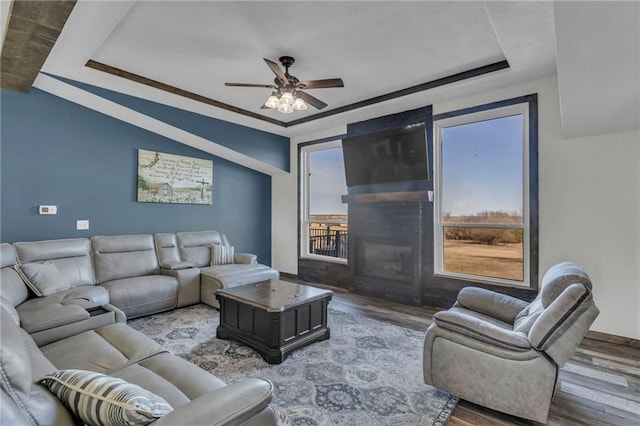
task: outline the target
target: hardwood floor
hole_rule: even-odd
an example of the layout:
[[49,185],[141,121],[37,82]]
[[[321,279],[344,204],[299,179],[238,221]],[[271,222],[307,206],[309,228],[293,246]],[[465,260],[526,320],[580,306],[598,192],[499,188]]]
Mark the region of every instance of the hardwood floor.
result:
[[[640,348],[620,345],[585,338],[574,355],[566,365],[561,369],[557,391],[553,399],[547,425],[640,425]],[[357,314],[394,323],[404,327],[425,331],[431,321],[431,317],[437,310],[425,306],[415,307],[349,293],[343,289],[312,284],[318,287],[334,290],[334,296],[329,306],[333,309]],[[535,423],[493,411],[462,400],[461,399],[447,425],[456,426],[481,425],[486,426],[519,425],[531,425]],[[301,282],[284,276],[285,280]]]

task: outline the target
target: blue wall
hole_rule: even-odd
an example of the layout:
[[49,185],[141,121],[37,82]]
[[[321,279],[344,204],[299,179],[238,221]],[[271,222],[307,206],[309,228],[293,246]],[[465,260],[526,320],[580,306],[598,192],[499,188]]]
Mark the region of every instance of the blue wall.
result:
[[[33,88],[28,95],[1,90],[0,175],[0,241],[7,242],[108,235],[216,229],[226,233],[238,251],[256,253],[262,263],[271,263],[271,181],[270,177],[104,115]],[[139,148],[213,160],[213,205],[196,205],[136,203],[137,152]],[[58,205],[58,215],[38,215],[37,208],[43,204]],[[76,231],[77,219],[90,219],[90,231]],[[234,125],[224,123],[226,133]],[[276,135],[263,133],[267,140]],[[216,121],[210,126],[215,129]]]
[[174,126],[244,154],[258,159],[286,171],[290,171],[289,157],[290,153],[289,139],[281,136],[209,117],[154,102],[56,76],[51,76],[64,82],[147,115]]

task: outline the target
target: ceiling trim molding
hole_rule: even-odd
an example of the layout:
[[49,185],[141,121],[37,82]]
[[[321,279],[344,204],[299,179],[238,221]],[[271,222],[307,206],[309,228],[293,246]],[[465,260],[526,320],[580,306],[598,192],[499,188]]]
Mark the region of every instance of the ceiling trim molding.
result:
[[270,176],[288,174],[289,172],[221,145],[215,142],[186,131],[134,110],[49,76],[41,73],[34,82],[34,87],[67,100],[111,117],[200,150],[242,166]]
[[465,71],[452,75],[413,86],[357,102],[299,119],[288,122],[285,127],[289,127],[333,115],[345,112],[408,95],[453,83],[505,69],[510,67],[508,61],[505,60]]
[[225,103],[191,92],[151,79],[102,63],[90,59],[85,65],[86,67],[103,72],[135,82],[174,94],[199,102],[223,109],[253,118],[265,121],[282,127],[286,127],[286,122],[268,117]]
[[448,76],[378,96],[312,115],[288,122],[275,119],[200,95],[151,79],[96,61],[90,60],[86,62],[86,67],[122,78],[196,101],[270,123],[285,128],[289,128],[301,124],[379,103],[465,80],[509,68],[511,68],[507,60],[501,61]]
[[12,1],[0,60],[0,79],[2,88],[22,93],[28,93],[58,38],[63,28],[76,4],[76,0],[51,1],[42,0],[38,1]]

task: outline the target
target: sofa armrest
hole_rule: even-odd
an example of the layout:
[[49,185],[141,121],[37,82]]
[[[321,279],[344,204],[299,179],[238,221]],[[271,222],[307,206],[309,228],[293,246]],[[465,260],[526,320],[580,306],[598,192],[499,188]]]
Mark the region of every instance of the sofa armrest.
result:
[[234,263],[239,264],[257,264],[257,255],[249,253],[235,253],[234,258]]
[[201,396],[178,408],[154,422],[153,426],[198,425],[239,425],[268,407],[272,399],[273,387],[271,382],[260,379],[247,379],[229,385]]
[[126,315],[124,312],[115,306],[110,304],[106,304],[101,306],[104,310],[110,311],[114,313],[114,321],[117,323],[126,323],[127,322]]
[[530,304],[527,302],[507,295],[476,287],[465,287],[458,293],[457,300],[458,305],[473,311],[481,313],[511,324],[513,324],[516,316]]
[[177,308],[190,305],[200,302],[200,269],[195,267],[191,267],[184,269],[160,269],[161,274],[174,277],[178,280],[179,288],[178,287]]
[[20,311],[20,319],[21,327],[31,334],[37,332],[54,328],[85,320],[90,317],[89,313],[81,307],[76,305],[64,305],[57,304],[41,309],[27,309]]
[[161,269],[172,270],[179,270],[191,268],[195,267],[195,264],[191,262],[185,261],[173,261],[171,262],[164,262],[159,265]]
[[488,343],[513,350],[525,351],[531,349],[531,345],[525,333],[509,330],[476,317],[449,310],[439,312],[434,315],[434,322],[440,327],[445,328]]

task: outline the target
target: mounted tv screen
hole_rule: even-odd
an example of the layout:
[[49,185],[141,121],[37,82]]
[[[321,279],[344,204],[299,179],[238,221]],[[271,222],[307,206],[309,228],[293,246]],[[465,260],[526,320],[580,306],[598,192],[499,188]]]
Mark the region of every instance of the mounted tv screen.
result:
[[428,179],[426,126],[422,123],[389,130],[352,137],[344,138],[342,144],[347,186],[349,187],[394,182],[424,180]]

